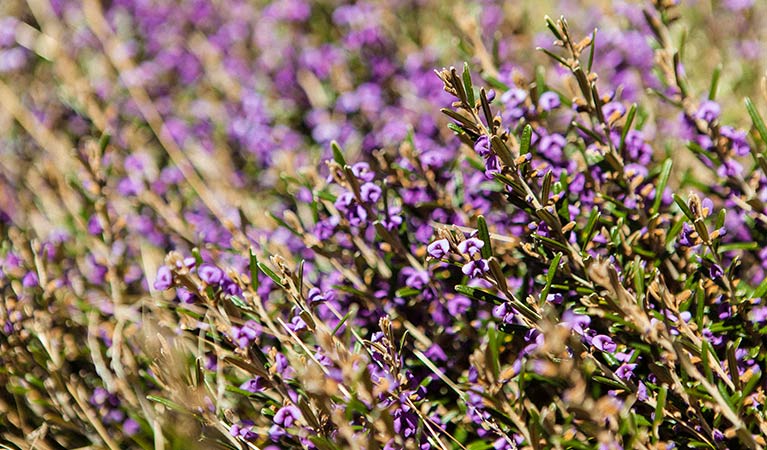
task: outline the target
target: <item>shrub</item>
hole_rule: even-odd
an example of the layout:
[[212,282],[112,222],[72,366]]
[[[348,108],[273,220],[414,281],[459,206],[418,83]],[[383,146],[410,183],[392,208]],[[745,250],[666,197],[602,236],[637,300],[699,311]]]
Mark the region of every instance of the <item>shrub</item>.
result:
[[[767,217],[767,127],[752,99],[718,98],[721,84],[756,98],[757,71],[748,68],[764,7],[753,2],[725,2],[709,14],[662,0],[573,11],[573,20],[545,18],[546,39],[529,25],[535,4],[516,9],[487,1],[453,8],[438,2],[230,2],[113,2],[107,5],[92,0],[80,5],[58,2],[11,3],[0,36],[0,89],[6,144],[1,178],[3,331],[0,335],[0,436],[9,448],[372,448],[764,448],[766,431],[763,346],[767,328],[765,244]],[[679,18],[705,25],[711,39],[682,31]]]

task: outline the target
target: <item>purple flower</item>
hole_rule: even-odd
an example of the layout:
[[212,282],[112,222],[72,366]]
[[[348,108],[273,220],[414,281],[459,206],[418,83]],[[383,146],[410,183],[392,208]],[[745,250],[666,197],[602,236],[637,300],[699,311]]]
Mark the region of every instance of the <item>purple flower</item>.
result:
[[22,287],[28,288],[37,287],[39,284],[39,280],[37,274],[32,271],[28,271],[22,279]]
[[286,405],[279,409],[273,418],[274,423],[279,425],[285,428],[291,427],[295,422],[301,418],[301,414],[299,409],[293,405]]
[[546,300],[546,301],[556,305],[561,305],[564,300],[563,294],[559,293],[554,293],[552,294],[548,294]]
[[427,286],[429,282],[429,276],[428,272],[414,269],[410,267],[407,267],[402,270],[402,274],[406,277],[405,280],[405,285],[414,289],[420,290]]
[[462,272],[472,278],[479,278],[489,270],[488,262],[482,258],[481,260],[471,261],[463,266]]
[[717,119],[720,115],[721,109],[718,103],[710,100],[705,100],[707,101],[702,102],[699,107],[695,114],[695,117],[700,120],[710,123]]
[[138,422],[131,418],[127,418],[123,423],[122,428],[124,434],[129,437],[134,435],[140,431],[140,426]]
[[507,108],[512,108],[517,106],[524,102],[528,95],[527,91],[517,88],[512,88],[501,95],[500,99],[504,104]]
[[351,169],[354,176],[361,180],[365,182],[371,182],[374,178],[374,174],[371,170],[369,164],[365,162],[359,162],[352,165]]
[[617,345],[613,342],[611,338],[605,335],[596,335],[592,340],[592,345],[598,349],[605,352],[612,353],[617,349]]
[[561,323],[565,326],[571,329],[580,335],[583,336],[587,327],[589,326],[591,320],[589,316],[581,314],[577,314],[570,310],[566,310],[563,314]]
[[204,264],[199,267],[198,272],[199,277],[205,282],[210,285],[219,284],[222,280],[224,275],[223,271],[219,268],[215,266],[208,264]]
[[605,118],[609,118],[617,112],[619,118],[625,114],[626,110],[625,106],[619,102],[611,102],[604,105],[602,109],[604,114]]
[[440,259],[444,257],[449,253],[450,247],[448,240],[443,238],[433,242],[427,246],[427,252],[431,257],[436,259]]
[[257,323],[255,321],[249,320],[242,327],[232,326],[231,331],[232,340],[241,348],[247,348],[256,340],[261,333],[261,326]]
[[182,303],[189,304],[193,304],[196,298],[196,296],[185,288],[176,288],[176,294],[178,298]]
[[98,216],[94,214],[89,220],[87,226],[88,232],[92,235],[100,235],[103,231],[103,227],[102,227]]
[[297,315],[293,317],[292,317],[291,321],[289,325],[286,325],[294,332],[298,332],[307,329],[307,325],[303,319],[299,316]]
[[712,279],[717,279],[721,277],[724,273],[724,272],[721,266],[717,264],[712,264],[709,269],[709,274]]
[[253,431],[254,423],[248,420],[244,420],[237,424],[233,424],[230,429],[230,435],[234,437],[238,437],[244,440],[249,441],[253,441],[257,439],[258,435]]
[[694,228],[690,226],[687,222],[683,223],[682,231],[679,236],[678,243],[683,246],[690,247],[695,246],[697,242],[696,237],[692,234],[695,232]]
[[749,319],[754,322],[759,323],[763,323],[767,322],[767,306],[757,306],[752,309],[749,314]]
[[482,240],[475,238],[470,238],[465,240],[458,244],[458,248],[461,253],[468,254],[472,257],[481,251],[485,244]]
[[381,197],[382,191],[380,187],[373,183],[369,182],[364,184],[360,188],[360,196],[362,200],[367,203],[374,203],[378,201]]
[[327,301],[327,299],[319,288],[314,287],[309,290],[307,296],[307,300],[310,305],[317,305],[323,303]]
[[615,373],[621,378],[625,380],[629,380],[634,376],[633,371],[638,365],[634,363],[624,363],[617,369]]
[[561,103],[559,96],[554,92],[548,91],[541,94],[538,104],[540,108],[544,111],[550,111],[559,107]]
[[172,284],[172,274],[170,270],[167,266],[163,265],[158,270],[156,278],[154,284],[154,288],[160,291],[165,290],[170,288]]
[[506,303],[502,303],[494,307],[492,311],[493,317],[505,323],[513,323],[516,313],[510,305]]
[[740,163],[733,159],[726,159],[722,164],[717,170],[718,175],[723,178],[735,178],[740,176],[743,172],[743,168]]
[[477,154],[482,157],[486,157],[491,154],[490,147],[490,143],[489,139],[487,135],[481,135],[475,142],[474,149]]
[[240,389],[253,393],[259,392],[263,391],[266,387],[266,383],[262,378],[257,376],[257,377],[251,379],[246,381],[240,385]]
[[637,394],[637,399],[640,401],[644,401],[648,399],[649,397],[647,391],[646,385],[642,382],[641,381],[638,383]]
[[334,204],[335,207],[341,212],[345,214],[349,214],[351,206],[355,203],[354,196],[351,192],[345,192],[339,195]]

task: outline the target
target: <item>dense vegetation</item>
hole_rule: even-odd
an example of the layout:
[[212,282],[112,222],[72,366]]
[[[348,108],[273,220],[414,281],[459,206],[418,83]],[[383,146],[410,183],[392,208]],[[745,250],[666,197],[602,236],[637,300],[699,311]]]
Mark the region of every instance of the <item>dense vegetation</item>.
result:
[[0,7],[0,444],[11,449],[139,448],[326,449],[642,449],[767,447],[766,379],[767,299],[767,100],[767,4],[757,0],[533,1],[412,1],[82,0],[6,0]]

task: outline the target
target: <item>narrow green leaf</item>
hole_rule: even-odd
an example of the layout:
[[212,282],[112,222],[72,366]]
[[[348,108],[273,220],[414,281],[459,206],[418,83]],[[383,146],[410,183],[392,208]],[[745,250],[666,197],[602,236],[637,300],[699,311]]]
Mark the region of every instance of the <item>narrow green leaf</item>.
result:
[[345,167],[347,165],[341,148],[337,142],[334,139],[331,143],[331,147],[333,154],[334,159],[341,167]]
[[700,283],[696,291],[696,322],[698,327],[702,329],[703,325],[703,319],[705,311],[705,291]]
[[487,82],[489,86],[495,89],[498,89],[504,92],[509,90],[510,88],[509,86],[501,81],[497,78],[491,75],[485,74],[481,77]]
[[625,145],[625,141],[628,133],[631,129],[631,127],[635,118],[637,110],[637,104],[633,103],[630,108],[627,115],[625,124],[622,130],[620,142],[619,147],[619,151],[623,151]]
[[98,143],[100,151],[103,154],[109,144],[111,140],[111,136],[110,134],[105,132],[101,136]]
[[555,37],[559,40],[564,40],[555,22],[548,15],[544,18],[547,27]]
[[337,196],[328,191],[324,190],[321,190],[316,192],[317,197],[322,200],[333,202],[337,201]]
[[458,125],[452,122],[451,122],[447,124],[447,127],[454,132],[459,135],[467,133],[466,132],[466,131]]
[[754,291],[751,295],[751,298],[763,298],[767,292],[767,278],[765,278]]
[[746,98],[745,101],[746,108],[763,142],[767,144],[767,126],[764,121],[762,117],[758,111],[750,98]]
[[478,237],[485,243],[481,250],[481,254],[483,259],[489,259],[493,255],[492,250],[490,238],[487,224],[484,216],[480,215],[477,219],[478,231]]
[[538,46],[537,50],[541,51],[547,55],[548,56],[560,63],[561,65],[565,67],[569,67],[569,66],[566,60],[560,56],[554,53],[547,49]]
[[456,292],[463,294],[471,298],[488,303],[498,305],[506,303],[506,301],[499,297],[493,294],[478,288],[473,287],[465,285],[456,285],[455,288]]
[[738,367],[736,355],[737,346],[731,341],[727,343],[726,355],[727,357],[728,368],[731,374],[732,374],[731,379],[735,388],[736,392],[741,390],[741,386],[740,379],[738,375]]
[[660,208],[663,196],[663,193],[668,183],[670,176],[671,170],[673,165],[673,161],[669,158],[664,161],[658,180],[658,183],[656,189],[656,196],[651,210],[651,214],[658,212]]
[[540,302],[541,304],[545,303],[554,280],[560,262],[563,255],[562,253],[557,253],[552,260],[549,267],[546,277],[546,283],[540,294]]
[[280,217],[275,214],[272,212],[268,212],[268,215],[274,220],[283,228],[289,231],[293,234],[297,236],[301,237],[302,235],[299,231],[292,227]]
[[159,403],[165,406],[174,411],[182,413],[189,414],[190,412],[189,410],[183,407],[183,406],[168,399],[153,395],[147,395],[147,399],[151,401]]
[[690,209],[686,203],[678,194],[674,194],[673,197],[675,202],[679,207],[688,219],[694,222],[695,221],[695,217]]
[[657,400],[653,422],[653,433],[657,438],[658,434],[658,427],[662,422],[665,415],[665,405],[667,397],[668,392],[668,388],[664,385],[659,391]]
[[624,390],[628,390],[627,386],[624,384],[612,379],[603,376],[599,376],[597,375],[592,377],[594,380],[606,385],[616,388]]
[[499,363],[500,355],[500,336],[496,329],[495,324],[491,322],[487,328],[488,346],[491,353],[491,357],[490,357],[492,365],[493,374],[496,378],[500,372],[500,361]]
[[264,264],[260,262],[256,262],[257,267],[266,275],[276,283],[279,287],[284,288],[283,284],[280,277],[270,268]]
[[593,238],[594,234],[596,231],[596,227],[598,220],[601,215],[599,209],[595,205],[592,209],[586,226],[583,233],[583,242],[580,244],[583,246],[587,245]]
[[486,121],[488,128],[490,129],[491,133],[495,133],[495,127],[493,123],[493,118],[492,113],[486,93],[484,88],[480,88],[480,100],[482,108]]
[[532,237],[539,240],[544,244],[552,248],[564,251],[568,251],[568,249],[563,243],[541,235],[533,232]]
[[528,123],[524,128],[522,134],[520,145],[520,155],[524,155],[529,153],[531,144],[532,134],[532,128]]
[[257,267],[258,262],[257,255],[254,253],[252,247],[249,251],[249,258],[250,260],[249,265],[251,280],[251,285],[254,291],[258,291],[260,285],[258,277],[258,265]]
[[344,315],[342,319],[339,322],[334,328],[331,334],[331,335],[335,336],[338,331],[346,322],[351,316],[353,311],[349,311],[346,315]]
[[475,99],[471,77],[468,63],[465,62],[462,75],[464,86],[469,104],[474,107],[476,101]]
[[717,93],[722,67],[719,63],[715,68],[713,73],[711,82],[709,90],[708,99],[713,101],[715,98]]
[[395,291],[395,296],[398,297],[403,298],[416,295],[420,293],[422,291],[409,287],[404,287]]
[[591,72],[593,64],[595,51],[597,29],[594,29],[594,30],[592,34],[592,39],[590,47],[589,56],[587,66],[587,72]]

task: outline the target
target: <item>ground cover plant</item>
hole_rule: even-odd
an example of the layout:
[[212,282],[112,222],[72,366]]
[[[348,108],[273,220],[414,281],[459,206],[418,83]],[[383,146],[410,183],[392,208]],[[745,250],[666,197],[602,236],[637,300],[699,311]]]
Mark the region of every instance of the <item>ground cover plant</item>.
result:
[[543,1],[290,1],[10,0],[0,4],[0,323],[0,444],[2,448],[341,449],[583,449],[764,448],[767,444],[764,367],[767,325],[767,89],[767,4],[751,0]]

